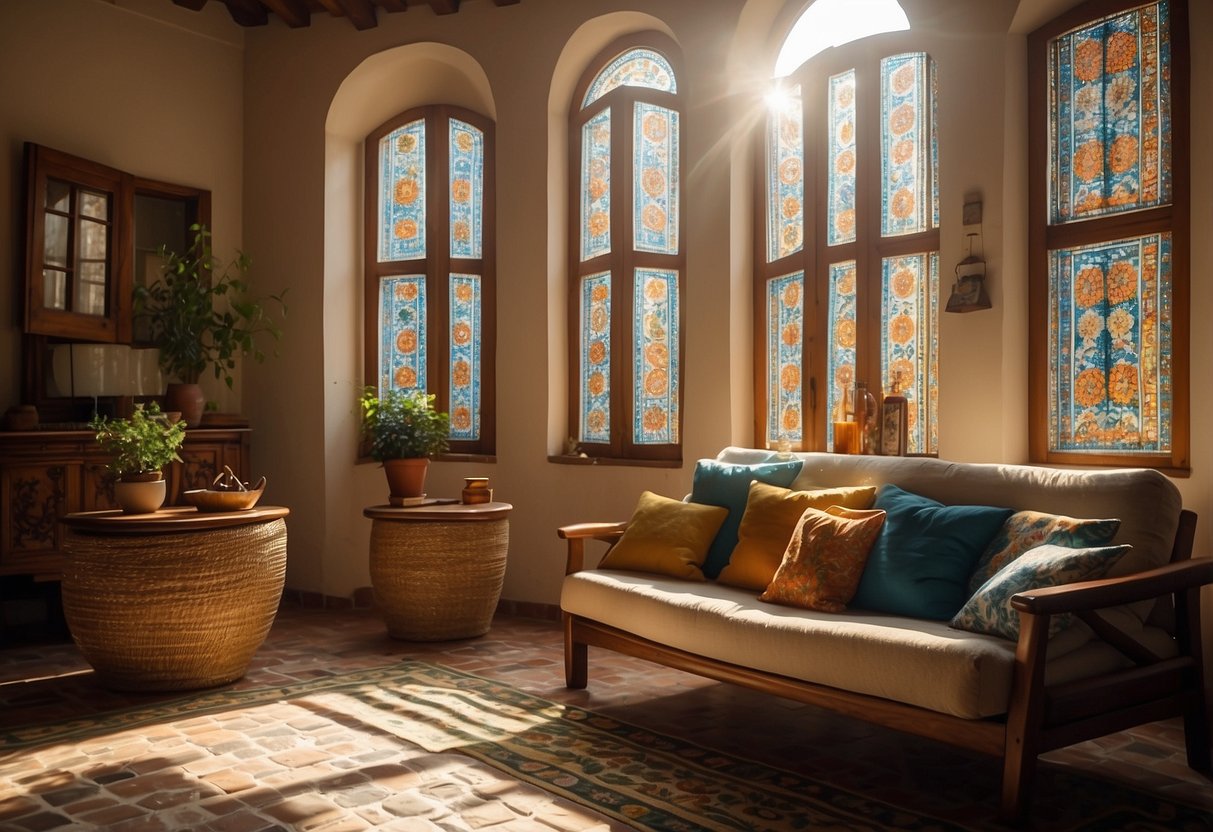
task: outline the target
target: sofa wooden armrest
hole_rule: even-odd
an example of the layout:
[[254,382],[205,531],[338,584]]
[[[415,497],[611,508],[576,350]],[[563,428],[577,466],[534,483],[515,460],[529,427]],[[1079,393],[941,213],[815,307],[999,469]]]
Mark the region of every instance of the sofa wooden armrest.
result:
[[584,567],[584,545],[586,540],[598,540],[613,545],[621,537],[627,526],[627,522],[594,522],[569,525],[557,528],[557,536],[568,541],[566,565],[566,575],[581,571]]
[[1098,609],[1141,601],[1181,592],[1213,582],[1213,558],[1202,558],[1164,566],[1127,576],[1035,589],[1013,595],[1010,603],[1016,610],[1037,615],[1058,614]]

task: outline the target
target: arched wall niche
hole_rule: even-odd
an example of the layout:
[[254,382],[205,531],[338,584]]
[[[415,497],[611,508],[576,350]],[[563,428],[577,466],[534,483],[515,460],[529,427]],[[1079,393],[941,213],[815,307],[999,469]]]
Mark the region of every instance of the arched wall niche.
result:
[[[487,75],[479,63],[462,50],[444,44],[425,42],[398,46],[367,57],[345,77],[331,101],[325,122],[323,334],[324,347],[324,402],[325,512],[337,521],[326,524],[326,529],[344,529],[350,516],[360,516],[362,506],[382,502],[382,473],[377,465],[357,465],[358,414],[353,403],[362,385],[363,273],[363,142],[369,133],[395,115],[413,107],[439,103],[458,105],[497,120],[496,108]],[[344,588],[366,585],[366,558],[327,558],[324,565],[323,586]],[[325,551],[343,551],[349,547],[349,540],[327,539]]]
[[643,12],[628,11],[611,13],[589,20],[579,26],[566,43],[554,69],[548,98],[547,233],[548,362],[547,441],[549,455],[562,453],[564,440],[567,434],[568,358],[567,317],[567,278],[569,171],[569,150],[568,123],[575,87],[591,61],[613,41],[627,35],[649,31],[659,32],[678,42],[672,30],[661,20]]

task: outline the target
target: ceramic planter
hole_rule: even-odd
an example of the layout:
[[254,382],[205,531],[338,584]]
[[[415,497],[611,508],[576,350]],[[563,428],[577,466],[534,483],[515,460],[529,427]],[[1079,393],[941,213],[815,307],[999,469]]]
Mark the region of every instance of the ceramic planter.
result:
[[115,484],[115,499],[126,514],[151,513],[157,511],[166,500],[166,484],[161,471],[140,474],[125,474]]

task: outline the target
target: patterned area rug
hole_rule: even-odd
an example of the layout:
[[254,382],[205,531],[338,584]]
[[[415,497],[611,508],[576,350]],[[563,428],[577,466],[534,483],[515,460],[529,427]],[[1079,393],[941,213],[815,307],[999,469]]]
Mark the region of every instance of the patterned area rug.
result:
[[[961,830],[970,828],[918,814],[796,774],[710,750],[579,708],[554,703],[480,677],[420,662],[403,663],[284,687],[204,692],[131,709],[61,723],[0,730],[0,760],[24,749],[90,738],[139,727],[276,702],[307,702],[436,753],[464,754],[512,776],[641,830],[887,830]],[[1211,828],[1208,813],[1119,787],[1073,776],[1074,801],[1090,806],[1077,830],[1178,830]]]

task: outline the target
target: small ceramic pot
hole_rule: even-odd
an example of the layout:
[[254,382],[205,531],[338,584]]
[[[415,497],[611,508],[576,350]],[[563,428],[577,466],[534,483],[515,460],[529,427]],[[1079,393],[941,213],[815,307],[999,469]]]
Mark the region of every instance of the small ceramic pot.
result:
[[166,483],[160,471],[149,474],[126,475],[115,483],[115,498],[125,514],[154,513],[164,504],[166,497]]

